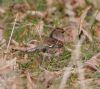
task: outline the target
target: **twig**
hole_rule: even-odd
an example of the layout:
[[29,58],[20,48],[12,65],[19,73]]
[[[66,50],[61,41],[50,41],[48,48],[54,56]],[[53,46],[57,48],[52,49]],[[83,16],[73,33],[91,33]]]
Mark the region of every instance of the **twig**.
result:
[[78,76],[80,87],[80,89],[87,89],[87,84],[86,86],[84,74],[86,74],[84,72],[83,65],[80,60],[76,62],[78,63],[77,64]]
[[79,30],[81,31],[83,27],[82,28],[83,24],[83,23],[88,11],[91,7],[86,8],[83,12],[83,14],[82,14],[80,19]]
[[84,41],[86,37],[86,36],[83,35],[80,41],[79,42],[79,46],[77,46],[77,50],[78,48],[77,53],[77,58],[76,62],[78,74],[78,78],[80,81],[80,89],[86,89],[87,87],[87,86],[84,80],[85,80],[84,73],[85,75],[83,68],[83,64],[81,62],[80,58],[81,52],[81,48],[82,44]]
[[[15,29],[16,21],[17,23],[18,14],[16,14],[16,18],[15,18],[13,26],[9,39],[6,51],[7,53],[11,42],[11,40]],[[6,54],[4,57],[4,62],[7,56]]]
[[[81,52],[81,48],[82,44],[86,38],[87,35],[85,34],[83,34],[80,40],[79,42],[78,40],[78,45],[76,47],[77,51],[76,49],[76,55],[77,59],[76,57],[76,62],[78,74],[78,78],[80,81],[80,89],[86,89],[87,87],[87,86],[84,80],[85,80],[84,73],[85,75],[83,68],[82,69],[83,66],[80,59]],[[89,7],[84,10],[82,15],[81,15],[79,27],[79,31],[83,31],[84,32],[83,26],[85,18],[89,9],[91,8]]]
[[16,22],[17,22],[18,14],[16,14],[16,16],[13,26],[9,39],[9,41],[7,47],[7,52],[10,45],[11,41],[15,28]]
[[[78,75],[80,82],[82,82],[84,79],[84,70],[82,68],[82,63],[80,62],[81,48],[82,44],[84,41],[86,37],[84,34],[83,34],[80,39],[80,41],[79,39],[75,46],[75,49],[72,53],[71,60],[69,64],[70,68],[69,66],[68,68],[66,66],[66,69],[63,75],[63,77],[59,87],[59,89],[64,89],[67,81],[68,81],[69,76],[70,78],[71,73],[71,69],[72,69],[74,64],[77,64],[79,76]],[[83,27],[82,26],[83,23],[87,13],[90,7],[86,9],[82,15],[80,20],[79,29],[81,31]],[[86,86],[84,82],[83,83],[80,83],[80,85],[81,89],[86,89],[87,86]],[[81,63],[81,67],[80,64],[79,63]],[[69,71],[68,69],[69,68]],[[80,73],[80,71],[81,71],[81,72]],[[82,74],[81,75],[81,73],[82,73]]]
[[64,74],[63,75],[63,79],[62,77],[61,83],[59,87],[59,89],[64,89],[69,77],[70,77],[72,68],[72,65],[71,67],[67,67],[65,70]]

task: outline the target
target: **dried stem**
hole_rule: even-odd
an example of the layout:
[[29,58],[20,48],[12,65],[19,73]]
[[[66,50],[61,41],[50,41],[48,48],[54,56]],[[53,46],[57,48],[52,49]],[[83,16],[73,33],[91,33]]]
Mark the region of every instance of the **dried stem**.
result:
[[16,21],[17,23],[18,14],[16,14],[16,16],[13,26],[9,39],[8,45],[7,46],[7,50],[8,50],[12,37],[15,29]]
[[80,59],[81,52],[81,48],[82,44],[84,41],[86,37],[83,35],[81,39],[78,44],[77,49],[76,55],[77,55],[76,61],[78,74],[78,78],[80,82],[80,89],[87,89],[87,88],[86,84],[84,80],[85,80],[84,73],[85,75],[83,68],[83,66]]
[[[78,69],[78,73],[79,73],[78,77],[81,83],[80,84],[81,89],[86,89],[86,86],[84,82],[82,82],[84,79],[84,70],[82,68],[82,64],[80,60],[81,50],[82,43],[83,43],[86,37],[85,35],[82,35],[81,39],[79,40],[78,41],[75,45],[75,50],[72,52],[71,61],[68,66],[68,69],[67,66],[63,75],[63,77],[61,83],[59,87],[59,89],[64,89],[66,85],[66,81],[67,83],[69,76],[70,78],[71,72],[73,70],[71,70],[73,67],[74,63],[77,65]],[[83,27],[82,25],[86,16],[87,13],[90,7],[86,9],[82,15],[80,20],[79,29],[81,31]]]
[[[9,39],[6,52],[8,52],[8,51],[11,41],[15,28],[16,23],[18,18],[18,14],[16,14],[16,18],[15,18],[13,26]],[[4,56],[4,62],[6,59],[7,55]]]
[[67,67],[65,70],[64,74],[63,75],[63,79],[62,77],[61,83],[59,87],[59,89],[64,89],[69,77],[70,77],[72,68],[72,65],[71,67]]

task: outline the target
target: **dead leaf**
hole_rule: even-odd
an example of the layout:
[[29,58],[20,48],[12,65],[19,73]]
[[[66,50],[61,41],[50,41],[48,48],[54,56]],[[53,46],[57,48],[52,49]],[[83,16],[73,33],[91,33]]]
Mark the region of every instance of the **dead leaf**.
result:
[[16,13],[18,16],[18,17],[17,21],[21,22],[27,15],[27,10],[29,9],[26,4],[12,4],[14,5],[10,6],[10,9],[13,13],[15,17]]
[[36,89],[36,85],[32,80],[31,76],[29,72],[26,72],[27,82],[27,88],[30,89]]
[[99,42],[100,40],[100,25],[97,25],[95,31],[96,38]]
[[24,89],[25,87],[25,85],[23,85],[27,82],[22,80],[24,79],[22,78],[26,75],[18,74],[17,76],[15,75],[16,76],[9,78],[11,79],[6,80],[8,83],[9,88],[7,89]]
[[32,40],[28,42],[27,45],[28,47],[33,48],[37,46],[38,44],[39,46],[39,41],[37,40]]
[[42,68],[43,72],[44,73],[40,75],[39,80],[44,83],[45,87],[48,88],[52,85],[53,81],[58,77],[60,77],[58,76],[62,73],[58,71],[52,71],[52,72]]
[[12,39],[10,45],[17,46],[19,46],[19,43],[16,41]]
[[0,7],[0,14],[4,14],[6,12],[4,8],[2,7]]
[[83,66],[87,69],[86,70],[88,69],[92,71],[100,71],[98,69],[100,65],[100,53],[95,54],[91,59],[90,59],[85,62],[85,66]]
[[98,85],[100,85],[100,78],[96,78],[98,79],[94,79],[94,82]]
[[100,22],[100,13],[99,11],[95,17],[98,22]]
[[14,5],[10,6],[10,10],[15,13],[21,12],[24,13],[28,10],[28,8],[26,4],[20,4],[16,3],[18,4],[12,4]]
[[2,64],[3,66],[0,65],[1,66],[0,69],[0,73],[4,72],[5,70],[7,73],[7,69],[13,69],[16,64],[16,58],[13,59],[8,61],[5,62],[7,63]]
[[12,40],[11,44],[13,45],[10,45],[10,49],[14,50],[15,51],[19,51],[26,52],[32,49],[33,49],[38,46],[39,42],[40,41],[35,40],[31,40],[31,41],[25,44],[23,44],[21,45],[16,42],[17,41]]

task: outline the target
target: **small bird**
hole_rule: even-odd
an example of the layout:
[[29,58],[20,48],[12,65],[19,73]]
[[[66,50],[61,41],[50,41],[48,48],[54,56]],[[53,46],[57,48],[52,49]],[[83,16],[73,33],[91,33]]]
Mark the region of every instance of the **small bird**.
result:
[[44,39],[44,43],[42,45],[38,45],[38,46],[34,48],[29,50],[29,49],[26,51],[30,52],[37,51],[48,52],[48,51],[53,49],[54,52],[54,49],[52,48],[58,48],[56,49],[61,48],[62,48],[64,44],[64,30],[61,28],[55,28],[50,34],[48,38],[45,40]]
[[56,28],[51,32],[49,37],[46,41],[48,45],[54,45],[54,46],[59,48],[62,47],[63,47],[64,41],[64,30],[61,28]]

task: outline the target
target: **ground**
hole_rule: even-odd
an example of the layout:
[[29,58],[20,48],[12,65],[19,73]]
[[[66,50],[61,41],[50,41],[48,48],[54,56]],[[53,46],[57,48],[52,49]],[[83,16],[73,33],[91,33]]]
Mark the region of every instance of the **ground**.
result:
[[[44,0],[0,0],[0,54],[1,58],[0,69],[0,89],[56,89],[99,89],[100,87],[100,73],[99,69],[100,65],[100,53],[99,55],[100,49],[100,11],[99,0]],[[69,70],[70,66],[73,69]]]

